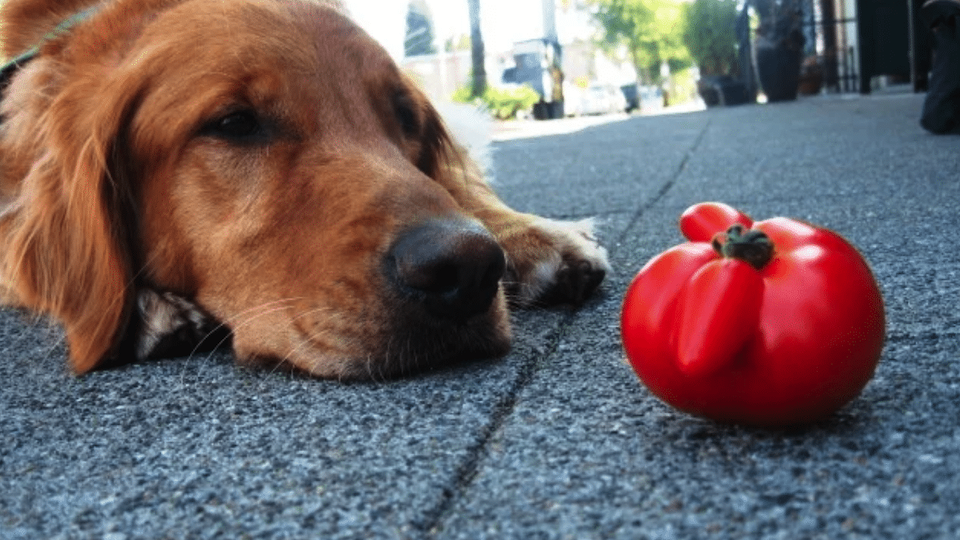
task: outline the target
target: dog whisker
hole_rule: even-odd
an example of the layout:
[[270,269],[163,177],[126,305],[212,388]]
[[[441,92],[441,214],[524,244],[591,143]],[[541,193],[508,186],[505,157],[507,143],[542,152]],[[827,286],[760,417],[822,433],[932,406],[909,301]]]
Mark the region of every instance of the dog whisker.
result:
[[[226,329],[232,332],[234,328],[240,328],[263,316],[271,314],[286,308],[282,306],[271,309],[266,308],[297,301],[302,299],[302,297],[290,297],[269,302],[244,310],[236,315],[231,317],[231,319],[242,319],[242,322],[236,325],[229,321],[220,322],[205,335],[193,349],[187,359],[191,359],[198,349],[203,341],[220,331]],[[214,347],[215,350],[222,346],[231,337],[228,335],[220,339]],[[252,316],[248,317],[246,316],[254,312]]]
[[[287,309],[286,304],[300,300],[302,297],[290,297],[268,302],[244,310],[231,318],[235,320],[240,320],[239,324],[234,324],[229,321],[220,322],[199,341],[188,356],[187,361],[191,360],[198,351],[201,344],[208,338],[215,335],[219,331],[226,329],[232,332],[222,337],[200,363],[201,367],[211,360],[215,352],[227,342],[234,330],[250,324],[259,318]],[[181,374],[181,384],[185,375],[185,369]]]
[[[298,355],[303,350],[312,347],[311,341],[318,341],[323,332],[312,328],[310,332],[305,338],[300,340],[300,343],[288,351],[287,354],[278,360],[278,365],[290,362],[292,365],[291,359]],[[321,313],[328,313],[332,316],[336,315],[335,311],[328,307],[324,306],[311,309],[302,312],[291,317],[291,322]],[[318,358],[313,361],[315,370],[320,358]]]

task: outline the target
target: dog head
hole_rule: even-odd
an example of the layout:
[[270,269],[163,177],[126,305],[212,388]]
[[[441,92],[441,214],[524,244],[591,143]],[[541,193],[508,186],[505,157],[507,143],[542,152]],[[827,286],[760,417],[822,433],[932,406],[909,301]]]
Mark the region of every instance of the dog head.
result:
[[318,376],[347,378],[396,375],[452,358],[502,355],[510,345],[507,312],[499,283],[505,258],[495,239],[459,205],[450,190],[464,189],[472,172],[424,95],[401,73],[382,48],[329,2],[265,0],[133,0],[110,3],[64,36],[49,40],[12,83],[3,102],[2,190],[7,206],[0,220],[0,236],[7,245],[2,273],[7,287],[22,305],[51,313],[65,324],[73,368],[81,373],[123,353],[122,346],[136,328],[133,306],[138,289],[164,290],[189,299],[231,329],[238,359],[283,364]]

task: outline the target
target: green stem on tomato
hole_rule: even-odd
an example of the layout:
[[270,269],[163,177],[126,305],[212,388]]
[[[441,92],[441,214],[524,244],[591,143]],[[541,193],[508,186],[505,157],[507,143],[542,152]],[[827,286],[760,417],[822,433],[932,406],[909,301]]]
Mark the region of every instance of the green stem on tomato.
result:
[[742,224],[734,224],[724,233],[718,233],[713,237],[711,244],[714,250],[723,257],[742,260],[758,270],[762,268],[772,259],[774,252],[774,244],[764,232],[756,229],[746,229]]

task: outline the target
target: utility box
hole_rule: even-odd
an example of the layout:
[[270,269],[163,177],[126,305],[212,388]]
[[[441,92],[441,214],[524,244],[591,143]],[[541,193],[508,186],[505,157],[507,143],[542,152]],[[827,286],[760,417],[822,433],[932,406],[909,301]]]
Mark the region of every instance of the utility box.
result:
[[554,40],[540,38],[514,43],[513,52],[515,66],[504,71],[503,82],[509,84],[526,84],[537,92],[541,99],[533,108],[533,114],[536,119],[549,119],[564,118],[564,100],[562,86],[563,81],[562,64],[562,47]]

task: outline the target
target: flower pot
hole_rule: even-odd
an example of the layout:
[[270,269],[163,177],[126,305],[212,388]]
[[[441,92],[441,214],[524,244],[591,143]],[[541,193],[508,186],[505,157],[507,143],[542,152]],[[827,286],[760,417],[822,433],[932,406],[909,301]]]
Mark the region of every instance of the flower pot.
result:
[[742,82],[738,81],[727,75],[717,76],[713,76],[707,75],[700,78],[697,83],[698,92],[707,107],[739,105],[747,103],[751,101],[746,88]]
[[722,77],[717,76],[702,76],[697,82],[697,87],[698,93],[707,107],[714,107],[721,105],[721,96],[718,90]]
[[769,102],[793,100],[797,97],[802,57],[802,50],[788,41],[774,41],[758,35],[755,42],[756,52],[757,75],[761,86]]
[[823,85],[823,69],[815,56],[811,56],[804,60],[801,70],[798,89],[799,95],[814,95],[819,94]]

